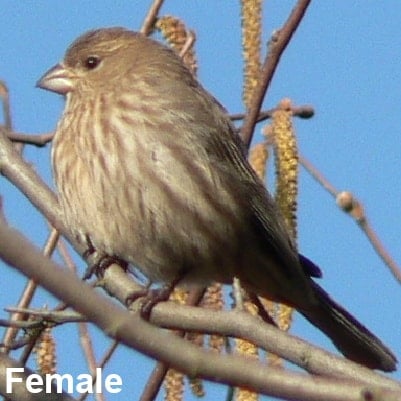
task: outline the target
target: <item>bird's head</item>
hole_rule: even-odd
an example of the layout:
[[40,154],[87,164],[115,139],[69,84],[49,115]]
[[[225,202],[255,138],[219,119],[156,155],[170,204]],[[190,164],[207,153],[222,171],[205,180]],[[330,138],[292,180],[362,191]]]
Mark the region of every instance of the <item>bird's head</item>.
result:
[[152,81],[152,71],[164,71],[171,64],[176,65],[178,57],[171,51],[157,42],[147,38],[138,33],[121,28],[104,28],[87,32],[74,41],[67,50],[64,59],[45,73],[37,83],[38,87],[64,95],[74,91],[88,92],[95,90],[111,88],[115,90],[123,85],[135,84],[136,77],[140,76],[142,81],[147,79]]

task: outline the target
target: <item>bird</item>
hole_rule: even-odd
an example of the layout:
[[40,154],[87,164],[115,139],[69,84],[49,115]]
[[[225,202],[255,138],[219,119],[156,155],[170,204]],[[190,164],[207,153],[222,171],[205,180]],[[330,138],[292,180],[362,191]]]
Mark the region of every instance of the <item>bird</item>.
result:
[[77,239],[98,252],[134,265],[154,283],[207,284],[215,281],[230,285],[236,276],[245,289],[255,294],[293,307],[331,339],[334,344],[347,358],[373,369],[392,371],[396,369],[397,359],[388,347],[347,311],[330,297],[314,279],[321,275],[320,270],[312,261],[299,253],[274,200],[248,162],[246,150],[225,109],[194,77],[174,51],[158,41],[122,27],[93,29],[78,37],[68,48],[62,61],[46,72],[37,82],[38,87],[62,95],[65,99],[65,108],[56,128],[51,151],[51,159],[57,195],[64,213],[65,224]]

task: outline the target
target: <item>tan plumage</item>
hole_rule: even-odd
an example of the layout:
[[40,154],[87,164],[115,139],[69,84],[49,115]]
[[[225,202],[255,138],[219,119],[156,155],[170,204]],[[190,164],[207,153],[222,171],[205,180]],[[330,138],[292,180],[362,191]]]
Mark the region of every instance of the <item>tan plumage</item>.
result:
[[345,355],[372,368],[394,370],[396,360],[392,353],[372,334],[332,300],[309,276],[319,274],[318,268],[305,258],[298,255],[273,200],[258,179],[246,160],[241,144],[225,112],[215,99],[204,90],[173,52],[157,42],[121,28],[109,28],[89,32],[76,40],[67,51],[64,61],[43,76],[37,86],[66,95],[66,108],[57,128],[52,151],[52,160],[55,180],[68,225],[81,241],[89,239],[97,250],[118,257],[135,265],[152,280],[168,282],[184,275],[186,281],[204,282],[217,281],[228,283],[237,275],[246,287],[256,293],[293,306],[327,334]]

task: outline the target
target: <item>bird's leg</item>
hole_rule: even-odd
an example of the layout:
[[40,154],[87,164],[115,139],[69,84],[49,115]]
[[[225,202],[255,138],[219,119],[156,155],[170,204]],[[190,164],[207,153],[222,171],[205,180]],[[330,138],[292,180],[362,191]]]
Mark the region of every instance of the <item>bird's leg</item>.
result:
[[258,309],[258,314],[262,319],[263,321],[276,327],[277,327],[277,325],[269,313],[263,305],[259,298],[255,293],[251,292],[250,291],[249,295],[251,302],[255,304]]
[[142,304],[140,313],[142,318],[146,320],[149,320],[151,312],[154,306],[160,302],[163,302],[168,300],[171,294],[179,280],[177,280],[165,285],[158,289],[153,289],[149,290],[148,294],[145,298]]
[[97,251],[93,244],[88,234],[85,235],[85,239],[87,246],[87,248],[82,255],[84,259],[86,259]]
[[[105,270],[111,265],[115,263],[122,267],[124,270],[128,270],[128,263],[114,255],[112,256],[106,254],[102,254],[93,264],[87,266],[87,267],[81,280],[87,280],[94,274],[103,275]],[[89,236],[87,234],[86,239],[88,246],[87,250],[82,254],[85,259],[96,252],[96,250]]]
[[130,307],[132,303],[141,298],[146,297],[147,297],[150,292],[152,291],[150,287],[152,283],[150,280],[147,285],[144,287],[138,290],[133,291],[126,296],[125,301],[125,306]]
[[160,302],[163,302],[168,300],[172,292],[177,284],[183,279],[185,275],[181,273],[182,274],[177,275],[175,279],[159,288],[155,289],[150,289],[149,286],[150,284],[142,290],[135,291],[127,296],[126,300],[126,304],[129,306],[131,303],[139,298],[144,297],[141,307],[140,311],[141,317],[145,320],[149,320],[151,312],[154,306]]
[[102,254],[96,262],[88,266],[82,278],[84,280],[88,279],[94,274],[102,276],[108,267],[113,264],[117,264],[125,270],[128,270],[128,263],[120,258],[114,255],[110,256],[111,255]]

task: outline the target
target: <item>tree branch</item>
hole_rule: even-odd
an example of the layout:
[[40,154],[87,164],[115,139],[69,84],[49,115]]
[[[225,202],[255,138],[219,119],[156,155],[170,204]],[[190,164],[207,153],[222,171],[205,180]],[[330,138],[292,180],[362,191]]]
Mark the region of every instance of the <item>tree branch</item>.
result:
[[254,91],[250,108],[241,129],[241,135],[243,140],[247,147],[250,145],[255,125],[268,87],[271,81],[282,54],[302,19],[311,0],[298,0],[297,4],[282,28],[276,32],[270,43],[269,50],[263,65],[262,68],[258,84]]
[[157,18],[159,12],[163,4],[164,0],[154,0],[142,24],[142,26],[140,30],[141,33],[147,36],[151,33],[152,29]]
[[[285,372],[280,369],[270,368],[259,362],[234,355],[218,355],[213,352],[207,352],[176,336],[162,331],[141,319],[138,314],[132,314],[101,296],[92,288],[81,281],[69,271],[58,267],[48,259],[18,232],[2,223],[0,227],[0,257],[25,275],[37,281],[46,289],[84,315],[107,334],[128,346],[141,352],[193,377],[200,377],[221,383],[250,388],[261,393],[290,400],[306,401],[311,399],[331,401],[353,401],[360,400],[361,391],[367,391],[366,385],[344,380],[340,386],[338,380],[309,376],[304,374]],[[389,391],[386,384],[381,391]],[[398,394],[401,398],[401,389]]]
[[334,197],[338,206],[345,212],[353,218],[368,239],[375,251],[385,264],[398,282],[401,283],[401,269],[389,253],[374,230],[367,217],[360,201],[348,191],[339,191],[324,177],[322,173],[317,170],[306,158],[301,156],[299,159],[300,163],[324,189],[328,191],[332,197]]

